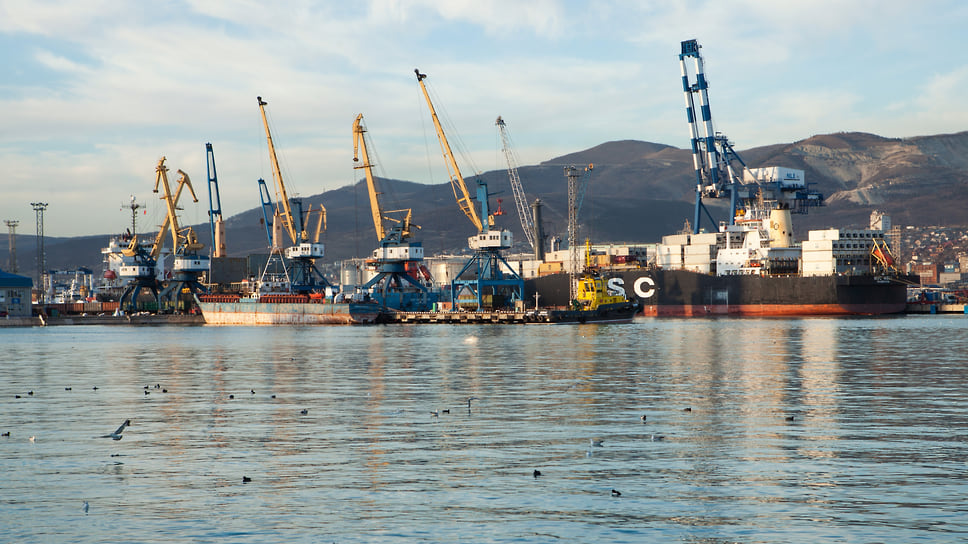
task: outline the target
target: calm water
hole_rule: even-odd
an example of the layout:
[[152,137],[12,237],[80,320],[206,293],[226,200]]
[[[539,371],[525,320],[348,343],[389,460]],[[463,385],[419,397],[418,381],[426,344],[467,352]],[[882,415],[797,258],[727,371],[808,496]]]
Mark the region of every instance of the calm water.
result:
[[[0,439],[0,534],[9,542],[644,542],[952,542],[968,540],[968,370],[968,319],[964,315],[844,319],[645,320],[626,325],[546,326],[411,326],[286,328],[210,327],[61,327],[0,330],[0,430],[11,435]],[[121,441],[101,437],[131,419]]]

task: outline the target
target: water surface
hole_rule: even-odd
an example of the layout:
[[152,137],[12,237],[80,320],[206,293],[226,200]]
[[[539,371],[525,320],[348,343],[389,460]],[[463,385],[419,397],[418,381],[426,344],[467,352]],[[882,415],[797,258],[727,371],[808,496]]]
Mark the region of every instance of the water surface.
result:
[[[22,542],[592,542],[854,542],[965,541],[968,537],[968,417],[967,320],[963,315],[889,318],[741,319],[647,319],[624,325],[292,327],[62,327],[1,330],[0,413],[0,462],[4,476],[0,521],[6,540]],[[130,418],[120,442],[102,437]]]

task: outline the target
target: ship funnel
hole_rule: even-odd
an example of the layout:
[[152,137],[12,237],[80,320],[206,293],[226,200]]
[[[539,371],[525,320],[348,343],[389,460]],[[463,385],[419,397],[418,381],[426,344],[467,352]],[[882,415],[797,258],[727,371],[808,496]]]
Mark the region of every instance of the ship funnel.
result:
[[775,209],[770,211],[769,223],[770,245],[771,248],[787,248],[793,246],[793,238],[791,213],[789,208]]

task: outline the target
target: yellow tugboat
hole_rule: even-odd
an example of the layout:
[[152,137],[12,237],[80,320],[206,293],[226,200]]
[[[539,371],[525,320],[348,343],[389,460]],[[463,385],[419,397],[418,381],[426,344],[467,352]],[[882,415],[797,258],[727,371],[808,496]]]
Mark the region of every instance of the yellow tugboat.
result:
[[592,264],[590,243],[586,239],[584,271],[572,280],[575,290],[575,295],[572,300],[570,309],[552,312],[552,321],[567,323],[605,322],[616,323],[631,322],[639,306],[623,295],[609,293],[607,281]]

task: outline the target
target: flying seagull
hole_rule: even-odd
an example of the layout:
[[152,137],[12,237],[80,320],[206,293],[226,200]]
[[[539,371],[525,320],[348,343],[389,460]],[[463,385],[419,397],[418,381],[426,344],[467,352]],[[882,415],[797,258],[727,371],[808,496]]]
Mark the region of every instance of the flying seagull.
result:
[[130,425],[130,420],[126,419],[115,431],[109,434],[100,436],[100,438],[111,438],[114,440],[122,440],[122,434],[126,427]]

